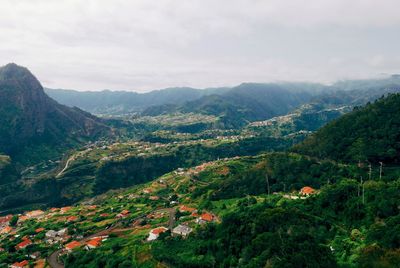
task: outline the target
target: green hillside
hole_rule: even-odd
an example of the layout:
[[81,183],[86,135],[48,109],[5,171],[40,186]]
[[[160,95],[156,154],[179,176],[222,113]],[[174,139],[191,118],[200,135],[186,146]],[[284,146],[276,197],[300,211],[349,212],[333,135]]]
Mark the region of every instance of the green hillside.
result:
[[399,164],[400,158],[400,94],[393,94],[362,107],[355,108],[353,112],[349,113],[330,123],[318,131],[299,145],[293,149],[298,152],[323,158],[328,158],[340,161],[349,162],[369,161],[375,164],[382,162],[386,164]]
[[[6,265],[23,259],[25,255],[38,251],[44,259],[72,241],[80,241],[80,246],[60,258],[67,267],[267,267],[396,267],[400,260],[399,247],[398,212],[400,193],[398,176],[385,174],[385,182],[366,181],[362,183],[351,178],[365,175],[363,170],[351,165],[339,165],[331,161],[324,161],[295,154],[281,153],[270,153],[251,157],[236,157],[204,163],[193,167],[173,170],[152,181],[123,190],[116,190],[66,208],[54,208],[44,211],[40,216],[23,221],[11,228],[18,236],[11,240],[9,235],[0,235],[0,243],[6,250],[0,253],[0,262]],[[182,224],[193,229],[187,238],[165,232],[153,241],[146,241],[152,229],[170,226],[174,228]],[[68,235],[62,237],[62,243],[47,244],[44,232],[67,228]],[[101,234],[109,236],[96,248],[89,250],[83,249],[88,240]],[[35,242],[23,250],[14,250],[15,245],[22,241],[26,234]],[[299,193],[300,188],[311,185],[316,189],[313,194],[307,196]],[[212,215],[212,221],[198,222],[199,215]],[[44,228],[43,233],[37,233],[38,228]]]

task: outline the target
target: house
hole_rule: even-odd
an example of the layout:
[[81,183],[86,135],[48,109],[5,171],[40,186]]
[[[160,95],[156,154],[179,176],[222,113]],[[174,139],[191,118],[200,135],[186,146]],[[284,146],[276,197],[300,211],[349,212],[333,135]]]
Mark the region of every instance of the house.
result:
[[134,194],[130,194],[128,197],[128,199],[136,199],[140,197],[139,195]]
[[38,259],[41,255],[42,254],[38,251],[35,252],[30,254],[29,257],[33,259]]
[[186,225],[179,225],[172,230],[172,235],[181,235],[179,236],[187,237],[193,230],[193,229]]
[[25,260],[21,262],[17,262],[11,265],[10,264],[10,268],[28,268],[29,266],[29,264],[27,260]]
[[76,216],[70,216],[67,218],[67,222],[74,222],[78,220],[78,217]]
[[153,192],[153,190],[149,188],[145,189],[143,189],[143,193],[145,194],[149,194]]
[[73,207],[69,206],[65,207],[62,207],[60,210],[61,213],[63,214],[71,210]]
[[45,237],[47,238],[46,241],[47,243],[52,244],[59,242],[65,241],[67,238],[67,228],[64,228],[58,231],[50,230],[46,232]]
[[186,212],[191,213],[195,212],[197,210],[194,208],[188,207],[184,205],[183,205],[179,207],[179,212],[184,213]]
[[35,233],[39,233],[45,230],[45,228],[37,228],[35,231]]
[[87,242],[86,243],[85,249],[89,250],[92,249],[98,248],[101,244],[102,240],[102,237],[96,237],[92,239]]
[[103,213],[98,216],[102,217],[107,217],[111,216],[107,213]]
[[160,199],[158,196],[150,196],[149,199],[153,201],[156,201]]
[[67,252],[72,252],[72,250],[81,246],[81,243],[77,241],[73,241],[65,245],[65,250],[69,251]]
[[193,217],[197,217],[196,218],[201,216],[196,212],[198,211],[194,212],[190,215]]
[[9,226],[6,226],[6,227],[0,230],[0,234],[8,234],[12,232],[13,228]]
[[306,186],[302,188],[301,187],[300,194],[301,195],[303,195],[308,196],[316,193],[316,190],[311,187],[307,186]]
[[22,216],[19,216],[18,220],[18,224],[20,224],[25,221],[29,219],[28,216],[24,215],[20,215]]
[[53,230],[50,230],[45,233],[45,237],[49,238],[53,238],[57,236],[57,232]]
[[6,215],[8,216],[0,217],[0,227],[4,227],[9,225],[9,221],[12,219],[13,215]]
[[214,220],[214,216],[212,214],[208,213],[203,213],[196,221],[196,223],[201,224],[203,224],[207,222],[212,222]]
[[25,216],[29,219],[38,218],[44,215],[45,212],[41,210],[35,210],[33,211],[32,211],[25,213]]
[[130,213],[130,211],[128,210],[122,210],[124,211],[120,211],[122,212],[116,215],[118,216],[115,217],[119,218],[122,218],[127,217]]
[[32,241],[29,239],[25,239],[25,240],[15,246],[16,251],[17,250],[19,250],[23,249],[32,244]]
[[157,239],[161,233],[163,233],[167,231],[168,229],[165,227],[159,227],[154,229],[152,229],[149,233],[149,237],[148,235],[147,241],[152,241]]

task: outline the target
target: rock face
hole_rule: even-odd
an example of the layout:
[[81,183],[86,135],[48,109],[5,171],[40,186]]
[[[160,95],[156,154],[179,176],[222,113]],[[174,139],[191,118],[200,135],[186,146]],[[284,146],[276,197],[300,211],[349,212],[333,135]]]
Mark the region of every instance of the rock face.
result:
[[46,95],[41,84],[32,74],[29,70],[16,64],[10,63],[5,66],[0,68],[0,152],[13,156],[23,154],[28,146],[30,151],[33,147],[48,146],[49,149],[52,146],[58,147],[67,146],[81,141],[110,133],[111,129],[104,124],[101,120],[77,108],[70,108],[58,103]]

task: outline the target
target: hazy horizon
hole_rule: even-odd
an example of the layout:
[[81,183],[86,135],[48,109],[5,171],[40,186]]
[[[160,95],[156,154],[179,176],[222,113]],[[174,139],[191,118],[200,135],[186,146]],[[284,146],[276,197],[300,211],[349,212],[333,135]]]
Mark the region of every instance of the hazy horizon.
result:
[[311,82],[328,84],[338,80],[376,78],[400,72],[400,56],[398,49],[400,38],[396,33],[400,30],[400,18],[397,13],[400,3],[393,0],[376,1],[312,0],[306,4],[302,1],[246,1],[242,0],[226,1],[163,1],[151,2],[143,0],[131,1],[51,1],[47,0],[27,1],[14,1],[6,0],[1,3],[0,18],[0,28],[2,35],[0,45],[0,66],[13,61],[30,69],[46,87],[84,91],[98,91],[102,90],[146,92],[153,90],[175,87],[207,88],[212,87],[232,87],[245,82],[267,83],[284,81],[295,82]]

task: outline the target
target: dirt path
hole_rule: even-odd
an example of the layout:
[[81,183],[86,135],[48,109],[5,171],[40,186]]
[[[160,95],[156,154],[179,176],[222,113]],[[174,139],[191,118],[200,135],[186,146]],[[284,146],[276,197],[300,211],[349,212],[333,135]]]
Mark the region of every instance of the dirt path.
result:
[[73,161],[77,158],[84,155],[84,154],[90,150],[91,149],[86,149],[86,150],[78,152],[79,153],[74,154],[68,158],[64,167],[56,176],[56,178],[60,177],[68,168],[71,162],[72,161]]
[[73,156],[72,156],[67,160],[66,164],[62,170],[56,175],[56,178],[59,178],[65,171],[69,166],[70,162],[74,160],[75,158],[74,154]]

